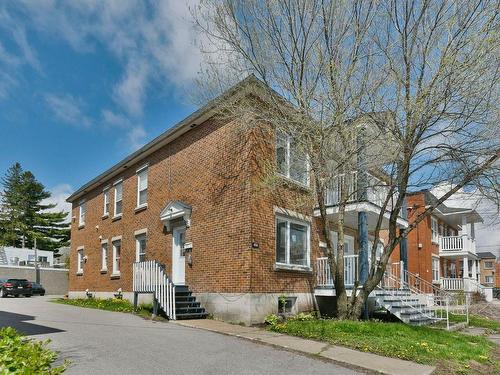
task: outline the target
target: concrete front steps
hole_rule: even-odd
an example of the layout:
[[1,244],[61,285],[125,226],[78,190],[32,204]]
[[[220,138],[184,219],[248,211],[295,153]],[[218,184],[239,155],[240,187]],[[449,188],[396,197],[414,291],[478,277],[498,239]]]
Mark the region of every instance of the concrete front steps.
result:
[[383,308],[403,322],[407,324],[420,326],[434,323],[440,319],[436,317],[434,312],[425,305],[421,303],[421,300],[417,294],[412,294],[410,290],[406,289],[390,290],[382,290],[384,289],[374,291],[376,302],[378,306]]

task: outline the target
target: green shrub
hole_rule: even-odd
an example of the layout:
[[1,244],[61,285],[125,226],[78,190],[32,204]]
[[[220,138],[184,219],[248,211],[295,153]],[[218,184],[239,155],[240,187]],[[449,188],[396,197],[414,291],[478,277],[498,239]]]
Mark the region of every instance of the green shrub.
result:
[[316,320],[316,316],[312,313],[306,313],[302,312],[294,316],[288,318],[287,320],[298,321],[309,321]]
[[25,338],[12,327],[5,327],[0,330],[0,374],[45,374],[49,375],[62,373],[67,368],[67,362],[58,367],[51,367],[51,365],[57,358],[57,354],[45,347],[51,340],[39,341],[30,340]]
[[266,316],[264,322],[269,325],[272,326],[277,325],[279,321],[279,317],[275,314],[270,314]]

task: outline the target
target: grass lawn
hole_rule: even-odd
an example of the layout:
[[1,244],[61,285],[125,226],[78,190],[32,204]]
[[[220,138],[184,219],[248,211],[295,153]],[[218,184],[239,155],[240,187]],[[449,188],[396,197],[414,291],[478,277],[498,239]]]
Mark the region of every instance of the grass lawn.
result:
[[129,313],[134,313],[141,316],[145,318],[151,317],[152,312],[153,308],[152,304],[140,304],[136,312],[134,312],[134,305],[127,300],[114,298],[104,299],[93,298],[79,299],[71,299],[60,298],[52,300],[52,302],[76,306],[81,307],[98,309],[110,311]]
[[[500,322],[484,317],[479,316],[475,315],[469,315],[469,326],[476,327],[484,328],[495,332],[500,333]],[[465,315],[449,314],[450,322],[458,323],[467,321]]]
[[494,373],[500,370],[500,362],[495,356],[495,345],[483,337],[465,335],[460,333],[425,327],[416,327],[398,323],[383,323],[372,321],[360,322],[328,320],[314,320],[308,321],[288,320],[283,323],[271,325],[269,329],[282,333],[319,340],[360,350],[422,363],[437,365],[439,372],[465,373],[477,370]]

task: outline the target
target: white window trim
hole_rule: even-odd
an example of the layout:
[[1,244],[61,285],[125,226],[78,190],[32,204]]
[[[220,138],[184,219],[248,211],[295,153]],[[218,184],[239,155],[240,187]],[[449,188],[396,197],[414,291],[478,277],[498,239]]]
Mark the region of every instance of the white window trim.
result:
[[275,153],[277,156],[278,139],[281,138],[286,139],[286,174],[280,173],[282,172],[277,171],[277,174],[293,182],[306,187],[310,187],[310,166],[309,157],[310,156],[306,155],[306,184],[291,177],[290,170],[290,155],[291,141],[292,137],[284,133],[276,131],[276,144]]
[[[310,221],[298,219],[292,217],[279,214],[276,214],[275,217],[275,259],[277,250],[276,246],[277,242],[277,220],[279,219],[287,221],[287,247],[285,257],[286,255],[286,263],[275,261],[276,269],[298,270],[304,270],[308,271],[311,270],[311,225]],[[307,247],[306,253],[307,265],[303,265],[293,264],[290,263],[290,253],[289,242],[288,238],[290,229],[290,223],[300,224],[307,227],[307,237],[306,241]]]
[[77,275],[83,275],[83,270],[84,252],[84,246],[80,246],[78,247],[77,248]]
[[136,260],[134,261],[139,262],[140,260],[140,252],[139,254],[140,245],[139,238],[137,237],[141,237],[144,236],[146,240],[146,252],[147,250],[147,229],[145,230],[136,231],[134,234],[135,235],[136,249]]
[[[352,236],[345,234],[344,235],[344,242],[347,242],[352,250],[351,252],[346,253],[344,248],[344,256],[347,255],[355,255],[355,238]],[[332,242],[334,247],[334,251],[336,251],[338,247],[338,232],[332,231],[331,230],[331,234]]]
[[[114,190],[113,199],[114,197],[113,208],[113,218],[117,218],[122,217],[123,213],[123,179],[119,179],[113,183]],[[121,200],[120,200],[122,203],[122,212],[118,214],[116,214],[117,201],[118,202],[116,198],[117,192],[117,186],[120,185],[121,183],[122,195]]]
[[[431,263],[432,261],[431,265],[432,279],[433,283],[436,283],[440,281],[440,259],[438,256],[434,256],[433,254],[432,258]],[[435,280],[434,275],[434,262],[437,261],[437,277]]]
[[117,256],[115,243],[120,241],[120,261],[121,259],[121,251],[122,243],[121,236],[117,237],[114,237],[111,242],[112,248],[112,272],[111,276],[113,277],[120,276],[120,274],[121,270],[117,270],[116,267],[117,266],[116,257]]
[[144,171],[146,171],[148,180],[148,184],[147,184],[145,189],[142,189],[147,191],[148,190],[149,180],[149,172],[148,167],[149,169],[149,164],[147,164],[139,168],[136,172],[137,180],[136,201],[136,209],[146,208],[147,206],[147,199],[145,203],[141,204],[139,204],[140,192],[140,174]]
[[110,192],[110,188],[112,187],[108,186],[103,189],[103,217],[108,217],[110,213],[109,211],[109,206],[107,211],[106,212],[106,207],[107,203],[110,207]]
[[[107,265],[108,261],[109,249],[109,243],[107,239],[101,241],[101,272],[107,272],[108,268]],[[104,251],[103,245],[106,245],[106,262],[104,262]]]
[[438,243],[439,233],[439,226],[438,221],[435,217],[431,216],[431,241],[434,243]]
[[[83,228],[85,226],[86,214],[86,202],[87,201],[83,200],[79,202],[79,207],[78,226],[79,228]],[[81,209],[84,208],[83,210]]]

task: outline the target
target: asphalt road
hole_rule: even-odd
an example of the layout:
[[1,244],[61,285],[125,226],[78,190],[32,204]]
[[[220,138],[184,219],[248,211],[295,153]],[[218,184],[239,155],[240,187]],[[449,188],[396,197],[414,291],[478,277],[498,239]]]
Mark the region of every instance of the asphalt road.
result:
[[0,299],[0,326],[12,326],[30,336],[39,339],[51,339],[50,347],[60,352],[60,360],[68,359],[72,362],[66,374],[121,374],[274,374],[300,375],[317,374],[356,374],[353,370],[309,357],[240,339],[206,331],[181,326],[174,323],[154,322],[137,317],[130,314],[109,312],[50,303],[51,296],[26,298],[8,298]]

